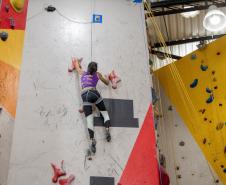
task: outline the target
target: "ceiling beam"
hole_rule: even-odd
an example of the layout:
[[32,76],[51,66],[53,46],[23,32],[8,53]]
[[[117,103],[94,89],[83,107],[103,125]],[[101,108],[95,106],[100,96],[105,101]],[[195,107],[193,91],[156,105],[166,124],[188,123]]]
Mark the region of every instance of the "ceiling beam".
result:
[[182,58],[183,57],[171,54],[166,53],[159,51],[153,50],[153,49],[149,52],[152,52],[150,53],[156,55],[160,54],[165,56],[166,57],[172,58],[178,60]]
[[[163,1],[159,2],[151,3],[151,6],[154,16],[160,16],[174,14],[180,13],[193,11],[200,10],[205,10],[209,8],[209,6],[213,4],[217,6],[218,7],[226,7],[226,1],[217,3],[212,1],[208,1],[212,3],[210,3],[201,5],[194,4],[194,3],[201,2],[206,2],[202,0],[181,0],[175,1],[177,0],[172,0],[172,2],[170,1]],[[168,7],[173,6],[177,5],[178,5],[177,9],[173,10],[166,10],[167,8]],[[183,8],[183,6],[178,6],[181,5],[189,5],[193,7],[187,8]],[[166,9],[163,9],[164,6]],[[193,5],[192,4],[193,2]]]
[[[184,5],[200,2],[206,2],[205,0],[164,0],[166,1],[152,2],[151,5],[152,9],[166,7],[174,6],[179,5],[181,5],[186,4]],[[207,2],[213,2],[211,0],[207,0]]]
[[[219,38],[223,36],[225,36],[225,34],[221,34],[217,35],[209,36],[197,37],[186,39],[181,40],[169,41],[165,42],[166,44],[166,46],[170,46],[177,45],[185,44],[194,42],[198,42],[207,40],[211,40]],[[162,44],[163,43],[153,43],[155,44],[151,47],[154,48],[158,48],[163,47]]]

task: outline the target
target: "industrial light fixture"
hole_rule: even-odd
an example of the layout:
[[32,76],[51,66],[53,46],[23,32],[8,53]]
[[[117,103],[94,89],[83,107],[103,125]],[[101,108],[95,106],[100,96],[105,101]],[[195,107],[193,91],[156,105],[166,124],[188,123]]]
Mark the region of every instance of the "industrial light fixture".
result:
[[216,32],[221,30],[225,28],[226,26],[226,17],[225,15],[221,10],[217,9],[217,7],[213,5],[209,7],[208,12],[205,16],[203,21],[203,25],[205,29],[212,32]]
[[[185,12],[181,13],[182,16],[186,18],[193,18],[199,14],[201,12],[198,10],[193,11]],[[193,8],[192,6],[187,6],[185,7],[184,8],[184,9]]]

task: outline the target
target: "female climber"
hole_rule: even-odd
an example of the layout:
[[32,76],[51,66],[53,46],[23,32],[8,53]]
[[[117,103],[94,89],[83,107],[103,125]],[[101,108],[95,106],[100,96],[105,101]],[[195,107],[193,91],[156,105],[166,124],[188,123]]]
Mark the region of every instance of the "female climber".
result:
[[86,117],[87,125],[91,144],[90,145],[90,149],[94,154],[96,151],[96,141],[94,137],[94,122],[93,105],[95,105],[99,110],[104,119],[104,123],[106,130],[106,139],[109,143],[111,141],[111,137],[109,129],[110,125],[110,119],[104,103],[102,98],[99,92],[97,91],[96,86],[99,80],[101,80],[105,85],[109,85],[109,80],[103,77],[101,73],[97,71],[97,63],[92,61],[88,65],[87,71],[83,71],[80,64],[82,59],[79,60],[75,58],[72,58],[72,65],[73,63],[75,69],[81,77],[81,84],[82,90],[81,95],[83,102],[83,110]]

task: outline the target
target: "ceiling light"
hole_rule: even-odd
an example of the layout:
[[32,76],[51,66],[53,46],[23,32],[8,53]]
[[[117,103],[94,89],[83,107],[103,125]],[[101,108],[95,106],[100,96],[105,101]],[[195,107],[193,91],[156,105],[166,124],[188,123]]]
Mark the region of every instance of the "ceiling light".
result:
[[205,29],[212,32],[216,32],[221,30],[225,28],[226,24],[226,17],[225,15],[221,10],[217,9],[217,7],[213,5],[209,7],[208,12],[205,16],[203,21],[203,25]]
[[[198,10],[193,11],[185,12],[181,13],[182,16],[186,18],[193,18],[199,14],[201,12]],[[185,7],[184,8],[184,9],[193,8],[192,6],[187,6]]]

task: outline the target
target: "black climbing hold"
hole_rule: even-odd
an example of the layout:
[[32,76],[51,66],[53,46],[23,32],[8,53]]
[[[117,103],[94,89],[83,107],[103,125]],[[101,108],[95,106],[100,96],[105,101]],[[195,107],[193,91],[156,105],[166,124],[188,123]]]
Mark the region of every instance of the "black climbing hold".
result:
[[218,89],[218,86],[215,86],[214,88],[215,90]]
[[223,105],[224,104],[220,103],[219,106],[222,107]]
[[222,122],[218,123],[218,124],[216,128],[217,131],[218,129],[218,131],[222,129],[224,127],[224,123]]
[[206,65],[201,64],[200,68],[201,68],[202,71],[206,71],[208,68],[208,66]]
[[205,116],[204,121],[207,121],[207,118]]
[[217,51],[217,55],[220,55],[222,53],[218,52]]
[[173,109],[172,105],[171,104],[168,108],[169,111],[172,111]]
[[195,88],[196,87],[198,83],[198,79],[196,79],[190,84],[190,88]]
[[177,178],[180,179],[181,177],[181,175],[177,175]]
[[209,122],[210,123],[212,123],[211,119]]
[[212,90],[207,87],[206,90],[207,93],[212,93]]
[[7,3],[7,5],[5,5],[5,10],[8,14],[10,7]]
[[181,168],[178,166],[177,165],[176,170],[179,170]]
[[8,38],[8,33],[6,32],[1,32],[0,35],[0,37],[2,41],[6,41]]
[[214,96],[211,94],[210,96],[206,101],[207,104],[212,103],[214,99]]
[[205,137],[203,140],[203,144],[206,144],[206,140],[207,141]]
[[186,145],[185,144],[185,142],[184,141],[180,141],[179,145],[182,146]]
[[212,71],[212,75],[216,74],[215,73],[215,71]]
[[221,168],[224,168],[224,165],[221,165]]
[[57,9],[51,5],[50,5],[44,9],[48,12],[53,12]]
[[219,182],[218,178],[216,181],[215,179],[215,183],[219,183]]
[[192,54],[191,56],[191,60],[195,60],[197,58],[196,54]]
[[200,109],[199,112],[203,114],[204,114],[206,110],[204,109]]
[[2,111],[2,107],[0,107],[0,114]]

